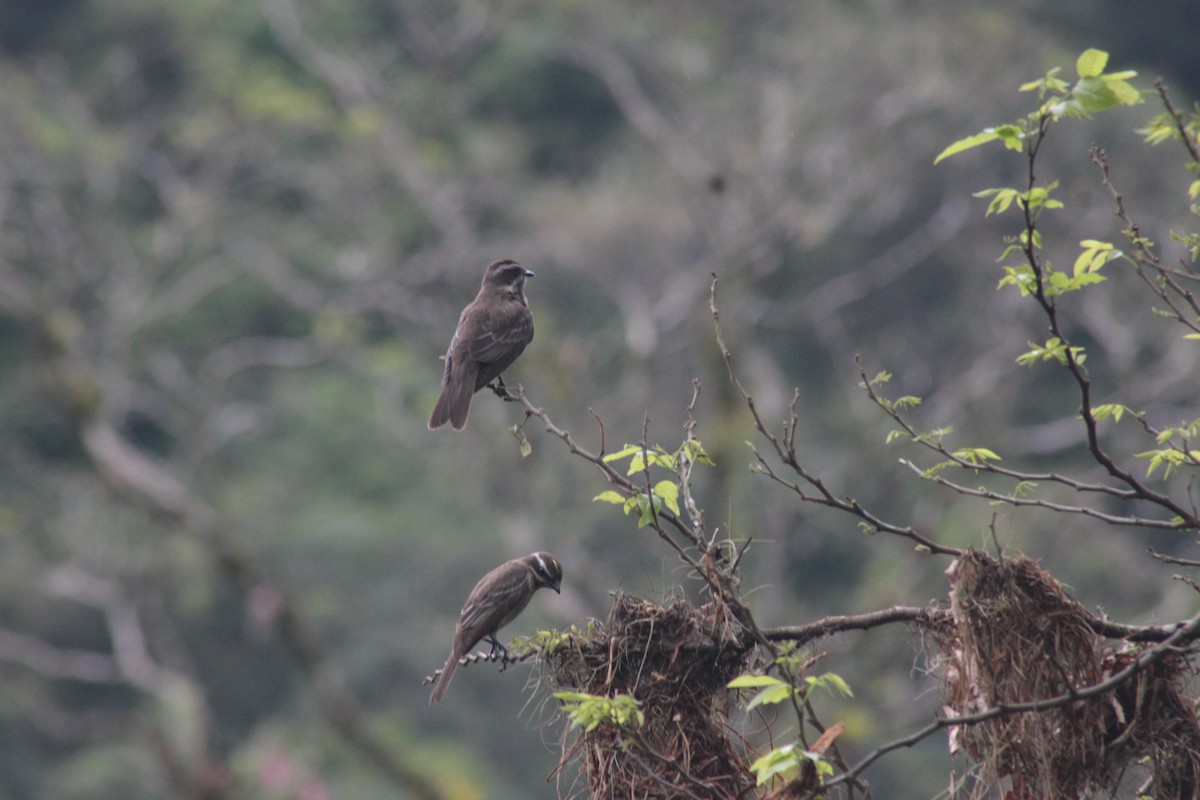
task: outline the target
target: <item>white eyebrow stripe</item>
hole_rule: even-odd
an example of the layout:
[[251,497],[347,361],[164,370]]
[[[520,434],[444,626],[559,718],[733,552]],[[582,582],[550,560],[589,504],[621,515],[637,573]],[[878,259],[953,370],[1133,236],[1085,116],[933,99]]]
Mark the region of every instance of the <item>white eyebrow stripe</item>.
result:
[[537,562],[540,569],[540,574],[544,576],[549,574],[546,564],[543,558],[541,552],[534,554]]

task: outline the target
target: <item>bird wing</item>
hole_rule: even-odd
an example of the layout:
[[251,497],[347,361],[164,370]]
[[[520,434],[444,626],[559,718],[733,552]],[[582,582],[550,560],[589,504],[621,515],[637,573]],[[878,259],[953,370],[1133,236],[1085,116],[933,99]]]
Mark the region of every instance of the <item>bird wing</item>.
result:
[[530,575],[527,569],[514,569],[511,564],[506,564],[487,574],[477,584],[462,609],[456,631],[461,638],[459,652],[464,653],[485,637],[493,635],[502,627],[513,619],[525,608],[533,594]]
[[533,333],[532,317],[522,304],[514,303],[505,313],[493,315],[481,324],[476,335],[469,344],[470,357],[481,364],[492,364],[497,362],[512,361],[532,339]]

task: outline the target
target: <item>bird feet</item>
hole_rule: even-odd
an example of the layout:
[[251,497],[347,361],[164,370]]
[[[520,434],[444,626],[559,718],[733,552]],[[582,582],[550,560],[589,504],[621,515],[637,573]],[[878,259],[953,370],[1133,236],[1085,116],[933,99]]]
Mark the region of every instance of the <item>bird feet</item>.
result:
[[502,376],[498,376],[493,382],[486,384],[487,388],[491,389],[495,394],[503,400],[510,402],[518,400],[517,395],[509,391],[503,380]]
[[493,661],[499,661],[501,665],[500,672],[506,671],[510,658],[509,652],[503,644],[493,637],[489,637],[484,640],[490,643],[491,649],[488,654],[488,660]]

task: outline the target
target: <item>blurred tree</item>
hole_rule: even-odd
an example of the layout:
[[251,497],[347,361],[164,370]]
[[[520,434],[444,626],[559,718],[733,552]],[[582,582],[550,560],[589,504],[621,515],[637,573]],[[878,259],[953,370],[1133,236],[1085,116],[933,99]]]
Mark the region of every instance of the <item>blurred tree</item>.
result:
[[[651,440],[670,439],[697,375],[705,386],[699,406],[718,465],[697,489],[728,503],[722,527],[757,539],[743,579],[764,589],[765,625],[941,593],[937,570],[918,561],[897,577],[893,552],[864,553],[851,523],[776,501],[738,467],[745,427],[739,398],[726,385],[705,312],[710,271],[722,273],[727,331],[768,418],[784,414],[790,385],[801,384],[806,450],[833,482],[874,473],[879,416],[854,387],[853,352],[894,371],[902,393],[923,394],[932,419],[974,419],[979,440],[1004,436],[1030,462],[1072,452],[1071,409],[1043,376],[1006,377],[1030,314],[973,269],[994,259],[990,237],[972,225],[963,189],[1010,183],[1011,164],[983,153],[931,173],[929,164],[948,138],[1006,116],[1006,89],[1066,57],[1025,6],[874,3],[610,4],[312,0],[14,3],[0,6],[0,628],[6,714],[0,720],[0,780],[14,797],[267,796],[319,784],[332,795],[395,796],[395,781],[432,793],[412,764],[456,765],[441,791],[527,798],[555,763],[533,735],[476,723],[481,697],[499,719],[517,720],[522,701],[509,676],[460,682],[447,706],[430,716],[419,681],[442,658],[464,591],[490,563],[543,546],[557,554],[569,573],[562,603],[536,607],[565,621],[600,613],[613,586],[666,592],[684,580],[654,547],[589,502],[594,483],[539,438],[524,461],[503,428],[521,419],[514,407],[483,397],[461,436],[425,431],[447,338],[489,259],[510,255],[539,272],[528,290],[539,333],[513,374],[571,430],[595,432],[588,405],[614,430],[639,430],[647,412]],[[1128,321],[1125,292],[1092,297],[1079,325],[1114,384],[1135,388],[1130,401],[1171,417],[1194,395],[1195,352]],[[1139,561],[1119,587],[1109,578],[1130,547],[1113,536],[1088,555],[1057,531],[1041,550],[1053,571],[1123,616],[1170,616],[1185,599]],[[859,499],[909,514],[957,546],[981,540],[958,501],[930,501],[899,480],[868,483]],[[1080,240],[1111,220],[1109,202],[1082,159],[1062,179],[1077,215],[1055,234]],[[846,674],[862,698],[909,696],[914,678],[894,672],[895,656],[851,647]],[[1180,181],[1166,159],[1148,159],[1119,181],[1166,233],[1173,214],[1155,198]],[[1085,133],[1115,144],[1131,140],[1132,117],[1114,116]],[[912,775],[907,797],[932,794],[941,780]],[[1006,531],[1016,545],[1046,537],[1037,524]],[[1060,153],[1083,153],[1079,129],[1059,140]],[[910,721],[898,712],[870,724],[894,732]],[[885,761],[872,774],[905,775]],[[1185,31],[1187,15],[1162,23]]]

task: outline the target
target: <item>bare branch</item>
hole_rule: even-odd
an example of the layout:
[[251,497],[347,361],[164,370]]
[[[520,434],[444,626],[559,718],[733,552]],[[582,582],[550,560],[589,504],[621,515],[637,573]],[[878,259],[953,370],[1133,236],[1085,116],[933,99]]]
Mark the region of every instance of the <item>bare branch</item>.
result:
[[[901,464],[908,467],[924,479],[949,488],[960,494],[1003,503],[1017,507],[1036,507],[1062,513],[1078,514],[1099,520],[1112,525],[1126,525],[1165,530],[1188,530],[1197,527],[1196,521],[1191,519],[1169,520],[1159,520],[1148,518],[1109,514],[1087,506],[1063,504],[1038,498],[1027,498],[999,492],[981,487],[973,488],[951,481],[940,475],[929,475],[918,466],[907,460],[900,459]],[[982,464],[979,471],[988,471]]]
[[[1191,290],[1179,283],[1177,279],[1182,278],[1195,280],[1196,276],[1188,275],[1164,268],[1157,254],[1151,249],[1150,244],[1140,233],[1139,226],[1134,221],[1125,206],[1123,197],[1112,182],[1105,151],[1097,146],[1093,146],[1090,151],[1090,158],[1100,171],[1103,184],[1113,199],[1116,206],[1114,213],[1126,226],[1126,235],[1135,249],[1134,264],[1138,275],[1154,294],[1170,308],[1174,319],[1194,332],[1200,332],[1200,303]],[[1181,310],[1176,304],[1177,298],[1188,306],[1188,311]],[[1143,267],[1147,267],[1157,276],[1157,280],[1146,274]]]
[[1153,548],[1147,548],[1147,551],[1150,556],[1165,563],[1182,566],[1195,567],[1200,567],[1200,560],[1187,559],[1170,556],[1158,552]]
[[732,354],[725,343],[716,302],[717,276],[713,273],[710,292],[710,308],[718,345],[727,369],[730,382],[739,393],[752,416],[757,431],[771,446],[779,460],[795,472],[814,493],[799,483],[788,481],[778,474],[767,460],[755,449],[755,455],[763,472],[771,479],[796,493],[802,501],[828,506],[860,518],[873,529],[910,539],[930,553],[959,556],[961,550],[940,545],[909,526],[901,526],[886,521],[869,511],[852,498],[835,496],[822,480],[799,463],[794,443],[797,426],[794,397],[791,409],[791,418],[785,425],[782,439],[768,431],[759,414],[754,399],[741,384],[734,369]]
[[888,609],[859,615],[829,616],[809,624],[765,629],[763,634],[772,641],[792,641],[800,645],[835,634],[855,630],[868,630],[875,627],[900,622],[927,627],[948,618],[945,610],[935,607],[916,607],[894,606]]
[[1165,107],[1175,122],[1182,141],[1191,157],[1193,162],[1200,163],[1200,149],[1197,144],[1188,133],[1184,124],[1182,113],[1177,110],[1170,98],[1164,82],[1161,77],[1155,80],[1154,85]]

